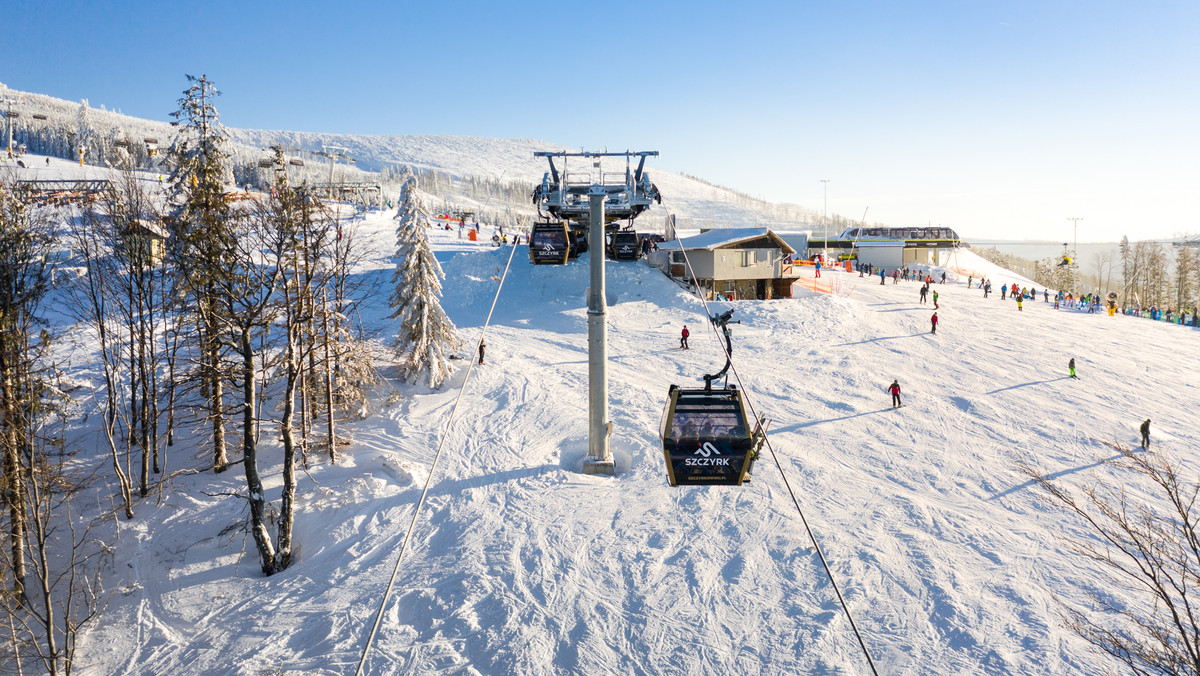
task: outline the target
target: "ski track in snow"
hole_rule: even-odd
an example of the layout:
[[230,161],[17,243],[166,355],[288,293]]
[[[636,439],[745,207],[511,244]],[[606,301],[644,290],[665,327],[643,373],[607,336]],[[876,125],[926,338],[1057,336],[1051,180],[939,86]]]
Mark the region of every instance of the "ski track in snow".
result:
[[[316,458],[298,493],[298,560],[286,571],[264,579],[242,531],[227,532],[246,518],[241,500],[204,495],[239,488],[240,470],[176,479],[163,507],[146,500],[122,530],[109,586],[120,590],[81,641],[79,673],[259,673],[265,669],[321,674],[352,674],[443,432],[446,447],[367,664],[369,673],[472,674],[862,674],[867,667],[769,452],[757,463],[753,481],[741,488],[670,488],[666,484],[657,428],[668,384],[694,384],[724,361],[698,302],[657,272],[638,263],[608,264],[611,447],[619,470],[614,478],[579,473],[587,449],[586,258],[565,267],[532,266],[520,247],[486,335],[487,363],[474,368],[456,421],[446,424],[510,250],[458,241],[456,230],[431,234],[447,275],[443,304],[465,340],[450,387],[438,393],[392,381],[382,386],[372,417],[340,428],[353,442],[335,466]],[[713,304],[711,310],[735,307],[734,367],[758,413],[771,419],[771,442],[882,674],[1072,674],[1093,671],[1099,659],[1059,625],[1052,593],[1080,603],[1097,580],[1095,569],[1067,552],[1063,538],[1086,531],[1043,503],[1016,463],[1028,461],[1070,481],[1113,471],[1096,460],[1116,454],[1104,442],[1136,443],[1136,423],[1154,417],[1154,438],[1194,466],[1193,410],[1176,398],[1196,398],[1177,355],[1194,355],[1197,331],[1141,320],[1056,310],[1034,301],[1023,309],[955,282],[939,285],[939,333],[929,335],[930,305],[919,305],[917,282],[880,285],[832,270],[851,295]],[[360,308],[368,327],[395,336],[388,315],[390,220],[373,215],[361,226],[382,253],[361,271],[385,280]],[[278,448],[269,447],[263,464],[269,498],[278,499]],[[896,377],[906,406],[892,411],[886,387]],[[683,323],[692,327],[692,350],[675,350]],[[1066,379],[1066,361],[1074,355],[1083,381]],[[393,407],[381,402],[393,388],[403,395]],[[980,263],[997,285],[1010,279]]]

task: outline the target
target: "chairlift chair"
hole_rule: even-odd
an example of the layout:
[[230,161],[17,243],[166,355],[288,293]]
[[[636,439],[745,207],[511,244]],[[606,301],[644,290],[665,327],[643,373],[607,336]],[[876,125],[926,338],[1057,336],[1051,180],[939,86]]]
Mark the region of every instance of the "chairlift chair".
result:
[[741,485],[750,479],[750,473],[765,438],[764,429],[765,420],[755,420],[747,413],[742,392],[734,385],[714,388],[712,382],[723,378],[731,366],[731,340],[728,325],[731,311],[710,318],[722,331],[726,340],[727,358],[725,366],[718,374],[704,375],[704,388],[683,388],[677,385],[670,386],[660,425],[660,433],[669,484],[673,486],[694,485]]

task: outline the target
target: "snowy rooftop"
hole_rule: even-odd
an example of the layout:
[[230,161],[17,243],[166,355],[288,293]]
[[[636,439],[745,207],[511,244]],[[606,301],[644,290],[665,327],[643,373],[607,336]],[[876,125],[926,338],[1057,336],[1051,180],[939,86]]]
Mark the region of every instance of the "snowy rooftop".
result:
[[[659,244],[659,249],[714,249],[752,239],[769,236],[779,240],[778,236],[770,228],[718,228],[694,236],[681,238]],[[786,253],[794,253],[790,246],[779,239],[780,247]]]

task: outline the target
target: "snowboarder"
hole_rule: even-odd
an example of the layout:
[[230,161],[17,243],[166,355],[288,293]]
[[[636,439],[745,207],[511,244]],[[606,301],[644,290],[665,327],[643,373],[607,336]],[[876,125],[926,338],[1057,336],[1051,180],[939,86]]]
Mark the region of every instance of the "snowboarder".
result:
[[1149,448],[1150,441],[1149,437],[1150,423],[1150,419],[1146,419],[1139,428],[1142,436],[1141,441],[1141,447],[1147,449]]
[[935,311],[931,318],[931,333],[936,335],[936,330],[938,322],[937,312]]
[[484,364],[485,346],[485,342],[481,339],[479,346],[479,355],[478,364],[482,365]]
[[1068,365],[1069,371],[1069,376],[1072,378],[1079,378],[1076,374],[1075,367],[1075,361],[1073,357],[1069,361]]
[[689,349],[688,342],[688,338],[690,333],[686,325],[684,325],[681,334],[681,338],[680,349]]
[[901,390],[897,379],[889,386],[888,391],[892,396],[892,407],[898,407],[902,406],[900,394]]
[[1017,295],[1016,299],[1016,303],[1019,311],[1022,311],[1022,297]]

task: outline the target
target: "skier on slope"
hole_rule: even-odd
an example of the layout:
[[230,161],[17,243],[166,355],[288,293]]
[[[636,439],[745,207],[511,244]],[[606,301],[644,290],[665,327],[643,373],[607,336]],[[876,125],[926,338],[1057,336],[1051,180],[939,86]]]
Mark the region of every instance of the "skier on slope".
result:
[[1005,284],[1001,286],[1002,300],[1005,300],[1008,289],[1008,288],[1007,284]]
[[922,304],[926,303],[927,294],[929,289],[927,285],[923,285],[920,289],[920,303]]
[[1149,437],[1150,419],[1146,419],[1140,427],[1141,437],[1141,447],[1147,449],[1149,448],[1150,441]]
[[936,334],[937,325],[938,323],[938,318],[936,310],[931,317],[931,333]]
[[900,394],[901,390],[897,379],[886,389],[892,396],[892,407],[898,407],[902,406]]
[[485,344],[483,340],[481,339],[478,352],[479,352],[478,362],[480,365],[484,364]]
[[938,298],[938,293],[935,289],[932,293],[932,297],[933,305],[935,309],[939,309]]
[[686,325],[684,325],[681,334],[681,338],[680,349],[689,349],[688,342],[688,338],[690,333]]
[[1069,371],[1069,377],[1078,379],[1075,369],[1075,361],[1073,357],[1069,361],[1068,365]]

